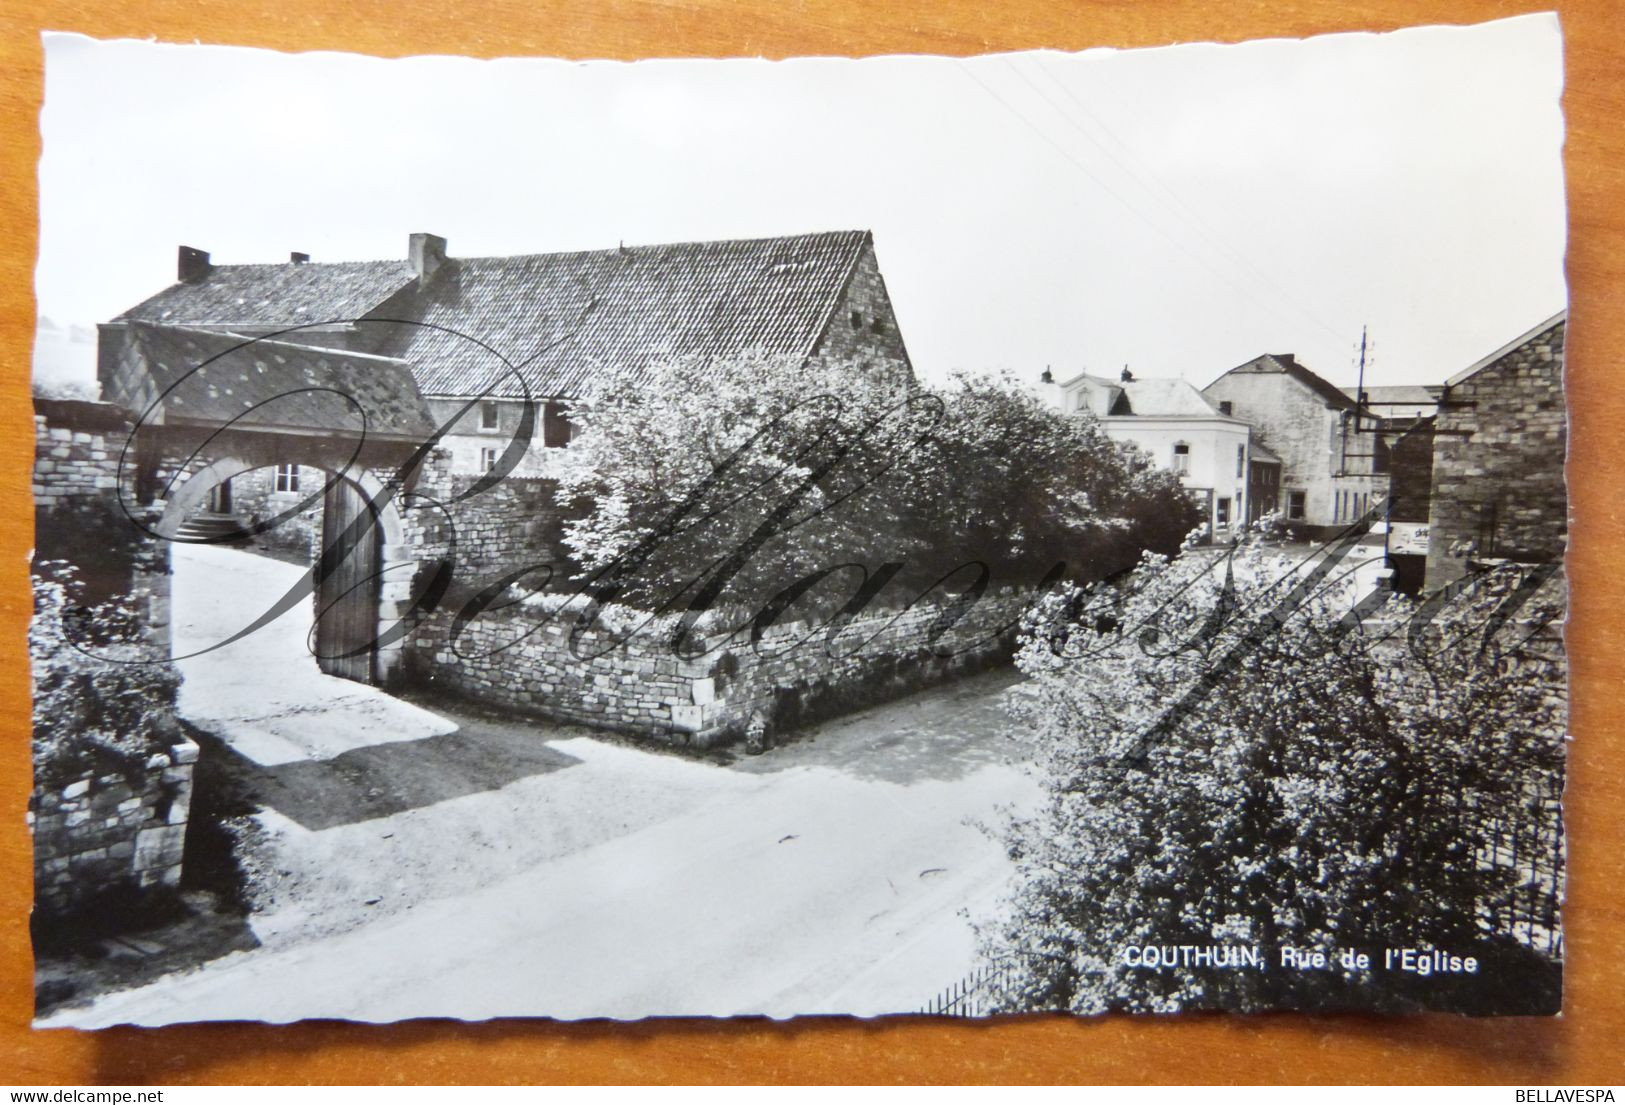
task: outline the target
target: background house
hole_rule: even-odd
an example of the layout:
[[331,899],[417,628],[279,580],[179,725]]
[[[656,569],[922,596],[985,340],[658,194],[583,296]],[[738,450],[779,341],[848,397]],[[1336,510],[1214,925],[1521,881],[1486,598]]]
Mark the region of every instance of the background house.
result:
[[[1126,368],[1117,382],[1083,373],[1057,385],[1059,403],[1065,412],[1086,412],[1098,418],[1108,438],[1137,446],[1149,454],[1159,466],[1179,474],[1183,486],[1203,504],[1208,539],[1224,539],[1253,516],[1249,500],[1251,431],[1247,423],[1219,410],[1188,382],[1175,378],[1136,379]],[[1267,468],[1270,459],[1260,458]]]
[[1201,392],[1222,413],[1252,425],[1260,442],[1281,461],[1280,504],[1285,522],[1312,537],[1326,536],[1362,516],[1387,490],[1388,448],[1371,419],[1358,417],[1355,400],[1295,360],[1292,354],[1265,354],[1225,372]]

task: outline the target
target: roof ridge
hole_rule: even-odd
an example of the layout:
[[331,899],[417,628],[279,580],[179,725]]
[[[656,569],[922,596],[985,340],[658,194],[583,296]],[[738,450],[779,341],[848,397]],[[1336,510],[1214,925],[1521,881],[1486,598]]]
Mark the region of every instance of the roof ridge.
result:
[[850,229],[834,231],[814,231],[795,234],[732,238],[695,239],[620,245],[587,249],[543,251],[528,253],[467,256],[454,255],[447,258],[449,263],[462,263],[523,260],[546,258],[584,257],[598,255],[609,256],[647,250],[651,251],[689,247],[719,247],[851,237],[861,240],[872,238],[872,231]]

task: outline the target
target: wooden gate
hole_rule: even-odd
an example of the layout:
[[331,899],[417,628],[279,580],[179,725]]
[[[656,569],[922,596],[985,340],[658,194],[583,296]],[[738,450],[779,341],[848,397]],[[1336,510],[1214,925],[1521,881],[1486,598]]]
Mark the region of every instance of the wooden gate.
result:
[[376,524],[351,527],[371,508],[365,495],[348,480],[336,480],[324,492],[321,538],[317,565],[315,651],[322,672],[366,683],[375,682],[375,645],[378,629],[381,528]]

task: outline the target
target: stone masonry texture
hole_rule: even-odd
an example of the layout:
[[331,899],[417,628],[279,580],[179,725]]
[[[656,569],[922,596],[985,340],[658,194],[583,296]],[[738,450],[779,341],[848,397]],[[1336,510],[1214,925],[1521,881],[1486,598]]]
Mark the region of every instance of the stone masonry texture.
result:
[[1566,416],[1562,381],[1566,320],[1560,319],[1449,389],[1441,401],[1435,425],[1427,584],[1430,591],[1464,575],[1471,561],[1503,560],[1539,562],[1561,559],[1566,545],[1567,499],[1564,475]]
[[[142,890],[178,885],[198,746],[184,740],[123,771],[90,772],[77,779],[36,784],[30,798],[29,818],[34,838],[36,904],[47,911],[65,912],[91,904],[103,893],[123,888]],[[160,662],[170,657],[168,543],[145,534],[124,514],[119,499],[119,465],[131,425],[119,410],[103,403],[40,400],[36,405],[36,463],[34,485],[38,519],[38,560],[63,559],[99,576],[86,582],[136,599],[144,610],[142,651]],[[81,528],[86,509],[103,526],[129,525],[88,542]],[[153,525],[157,513],[136,511],[141,524]]]

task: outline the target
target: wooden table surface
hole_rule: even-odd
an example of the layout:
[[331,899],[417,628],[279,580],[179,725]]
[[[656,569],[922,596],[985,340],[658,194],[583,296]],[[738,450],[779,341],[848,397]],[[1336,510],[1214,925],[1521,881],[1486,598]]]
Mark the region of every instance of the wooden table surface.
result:
[[0,1072],[0,1083],[423,1082],[1480,1082],[1543,1085],[1625,1081],[1625,940],[1625,759],[1620,566],[1625,490],[1613,441],[1625,435],[1625,186],[1625,22],[1615,0],[1559,3],[1566,39],[1571,312],[1569,354],[1573,715],[1568,807],[1571,857],[1566,1012],[1560,1019],[1379,1018],[1289,1015],[1074,1019],[1040,1016],[990,1023],[824,1018],[789,1022],[676,1020],[637,1023],[417,1022],[381,1027],[325,1021],[278,1027],[235,1024],[95,1032],[34,1031],[27,915],[31,894],[30,847],[23,816],[29,785],[29,707],[25,629],[30,600],[26,556],[31,544],[29,370],[33,329],[42,29],[95,35],[398,55],[436,53],[602,57],[924,53],[959,55],[1036,47],[1142,46],[1483,21],[1551,6],[1498,0],[1306,0],[1220,4],[1196,0],[989,3],[985,0],[803,0],[796,4],[632,0],[592,3],[333,0],[8,0],[0,14],[0,561]]

